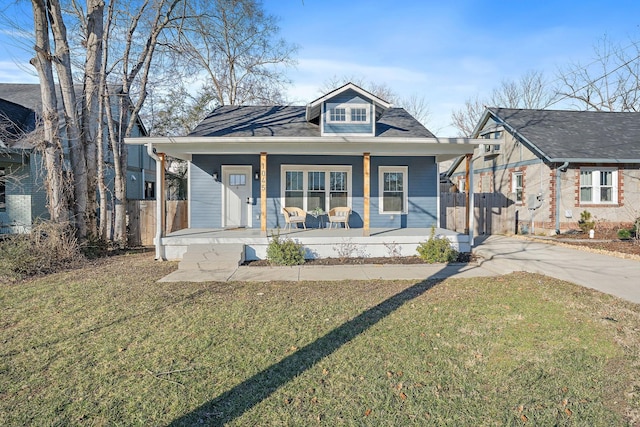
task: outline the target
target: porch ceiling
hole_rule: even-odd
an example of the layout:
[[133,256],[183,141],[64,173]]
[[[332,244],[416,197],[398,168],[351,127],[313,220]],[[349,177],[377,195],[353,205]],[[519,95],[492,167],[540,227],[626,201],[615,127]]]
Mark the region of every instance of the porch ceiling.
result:
[[158,151],[179,159],[190,160],[194,154],[259,154],[264,151],[268,155],[280,154],[297,155],[361,155],[366,152],[374,156],[435,156],[437,161],[442,161],[473,153],[474,148],[485,141],[481,139],[461,138],[388,138],[353,136],[341,137],[252,137],[168,137],[126,138],[125,143],[135,145],[150,145]]

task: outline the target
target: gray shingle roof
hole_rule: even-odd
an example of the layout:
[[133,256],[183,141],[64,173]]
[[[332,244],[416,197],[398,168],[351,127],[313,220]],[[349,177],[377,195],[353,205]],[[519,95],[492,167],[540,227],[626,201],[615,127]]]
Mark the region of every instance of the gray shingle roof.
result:
[[599,160],[640,159],[640,113],[624,112],[571,111],[561,110],[529,110],[523,109],[489,108],[490,112],[516,131],[520,135],[540,150],[549,159],[590,159]]
[[42,108],[41,101],[40,84],[18,84],[0,83],[0,98],[4,99],[32,110],[32,111],[39,112]]
[[[306,106],[223,106],[217,108],[196,127],[190,136],[240,137],[259,136],[290,137],[320,137],[320,129],[319,125],[305,121]],[[383,137],[434,137],[434,135],[402,108],[390,108],[383,113],[376,125],[376,136]]]
[[12,148],[31,148],[30,144],[25,145],[26,141],[20,141],[22,137],[35,129],[35,113],[30,109],[2,99],[0,99],[0,146]]

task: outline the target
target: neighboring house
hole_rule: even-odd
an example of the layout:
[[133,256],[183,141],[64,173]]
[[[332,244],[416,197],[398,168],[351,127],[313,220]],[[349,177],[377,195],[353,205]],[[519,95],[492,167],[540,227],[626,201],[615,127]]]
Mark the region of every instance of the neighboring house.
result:
[[[38,84],[0,84],[0,233],[8,233],[28,231],[36,218],[48,218],[46,194],[44,187],[46,172],[43,168],[42,156],[35,150],[39,130],[37,125],[42,107],[40,88]],[[143,147],[126,146],[128,150],[127,185],[127,198],[132,199],[155,198],[155,162],[150,159]],[[112,155],[105,141],[105,146],[108,187],[113,189],[113,168],[108,166],[112,161]],[[144,136],[147,132],[139,119],[133,136]],[[62,139],[65,152],[68,147],[68,141]]]
[[[487,108],[474,131],[474,137],[487,140],[473,153],[473,193],[502,193],[514,208],[502,212],[512,216],[511,221],[515,224],[517,214],[526,227],[532,217],[537,231],[554,232],[577,228],[581,212],[587,210],[601,227],[633,222],[640,214],[640,113],[623,112],[567,111]],[[466,187],[464,158],[459,158],[453,165],[449,173],[452,183],[463,192]]]
[[5,100],[0,99],[0,234],[26,231],[31,223],[32,213],[39,212],[39,204],[44,208],[44,192],[35,191],[31,171],[36,169],[35,159],[31,155],[31,146],[26,135],[34,134],[36,121],[35,114],[32,110]]
[[[189,228],[205,229],[256,228],[265,235],[268,229],[284,228],[285,223],[282,211],[284,207],[298,207],[309,213],[315,210],[326,212],[335,207],[346,207],[352,210],[347,224],[353,229],[362,229],[362,235],[368,236],[372,228],[401,229],[406,228],[427,229],[438,224],[438,161],[453,158],[472,151],[471,141],[460,139],[439,139],[402,108],[393,108],[390,104],[353,84],[349,83],[317,99],[305,106],[225,106],[217,108],[189,135],[184,137],[127,139],[128,144],[146,144],[158,153],[186,160],[189,164]],[[308,225],[315,226],[313,216],[307,216]]]

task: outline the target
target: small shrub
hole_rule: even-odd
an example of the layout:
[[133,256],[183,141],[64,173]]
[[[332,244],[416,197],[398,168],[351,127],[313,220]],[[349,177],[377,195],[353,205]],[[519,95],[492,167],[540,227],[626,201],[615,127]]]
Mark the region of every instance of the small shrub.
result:
[[419,257],[428,263],[439,263],[452,262],[456,260],[459,252],[454,249],[449,241],[445,238],[440,238],[435,236],[435,228],[431,227],[431,234],[429,240],[420,244],[417,248],[417,250]]
[[595,229],[595,221],[590,218],[592,218],[591,213],[586,210],[584,210],[580,215],[580,220],[578,221],[578,225],[581,230],[586,233],[590,230]]
[[272,233],[271,240],[267,248],[267,259],[270,263],[270,264],[282,266],[289,266],[300,265],[305,262],[304,253],[304,249],[301,244],[295,242],[288,238],[281,240],[279,235],[273,235]]
[[631,231],[627,229],[621,229],[617,231],[617,235],[619,239],[623,240],[627,240],[631,238]]
[[66,267],[82,259],[79,244],[74,234],[74,230],[67,224],[56,223],[47,221],[43,221],[34,225],[30,234],[10,235],[0,242],[0,279],[15,280],[34,275],[54,272]]

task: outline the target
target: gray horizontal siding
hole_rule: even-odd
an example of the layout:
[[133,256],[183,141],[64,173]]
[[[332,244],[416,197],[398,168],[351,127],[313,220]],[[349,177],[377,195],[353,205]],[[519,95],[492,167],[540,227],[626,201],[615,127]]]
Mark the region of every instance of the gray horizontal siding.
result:
[[[371,228],[429,228],[437,225],[437,188],[439,180],[438,172],[434,157],[371,157],[371,200],[370,213],[371,219],[370,224]],[[379,192],[379,174],[377,169],[381,166],[408,166],[408,207],[407,214],[379,214],[380,205]]]
[[[434,157],[371,157],[371,205],[370,212],[372,228],[428,228],[437,223],[437,196],[438,174]],[[190,218],[190,228],[220,228],[222,223],[221,183],[213,181],[212,174],[216,170],[221,177],[221,165],[251,165],[254,172],[259,169],[259,156],[227,156],[195,155],[190,169],[189,190],[191,203]],[[281,179],[280,168],[281,164],[296,165],[352,165],[352,215],[350,219],[350,226],[356,228],[363,227],[363,158],[359,156],[301,156],[267,155],[267,228],[284,228],[284,219],[281,212]],[[378,213],[378,166],[408,166],[408,181],[409,199],[408,214],[382,215]],[[252,227],[260,227],[260,193],[259,182],[252,179],[252,191],[255,202],[253,208]]]

